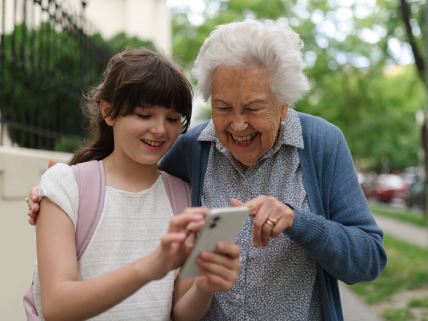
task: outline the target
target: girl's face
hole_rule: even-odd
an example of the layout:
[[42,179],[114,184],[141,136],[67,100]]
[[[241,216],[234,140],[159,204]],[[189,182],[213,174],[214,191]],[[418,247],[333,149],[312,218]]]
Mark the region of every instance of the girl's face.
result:
[[114,152],[142,165],[156,165],[160,159],[172,145],[182,130],[181,123],[181,114],[172,109],[159,106],[152,107],[137,107],[132,114],[124,116],[120,116],[114,119],[106,119],[107,123],[113,127],[115,149]]

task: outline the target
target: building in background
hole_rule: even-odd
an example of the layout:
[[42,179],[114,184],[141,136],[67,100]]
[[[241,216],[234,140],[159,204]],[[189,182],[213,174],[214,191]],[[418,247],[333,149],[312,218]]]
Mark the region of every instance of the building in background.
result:
[[[86,0],[85,16],[104,37],[108,39],[120,32],[124,32],[129,36],[134,36],[144,40],[151,40],[155,45],[158,50],[167,55],[171,55],[171,30],[170,13],[165,0]],[[78,3],[82,2],[74,0]]]
[[[134,36],[142,40],[151,40],[155,45],[158,50],[167,55],[171,55],[172,51],[171,46],[171,24],[170,13],[166,0],[68,0],[59,2],[69,13],[82,14],[90,21],[94,28],[94,32],[100,32],[103,37],[108,39],[120,32],[124,32],[129,36]],[[0,7],[0,26],[3,26],[4,32],[9,34],[13,29],[14,25],[13,21],[15,16],[17,21],[23,21],[23,7],[35,1],[33,0],[2,0]],[[41,21],[47,20],[47,15],[38,12],[32,17],[29,9],[27,15],[26,24],[35,26],[39,25]],[[48,3],[46,0],[42,2],[45,7]],[[84,13],[82,10],[82,4],[84,4]],[[5,21],[1,21],[4,17]]]

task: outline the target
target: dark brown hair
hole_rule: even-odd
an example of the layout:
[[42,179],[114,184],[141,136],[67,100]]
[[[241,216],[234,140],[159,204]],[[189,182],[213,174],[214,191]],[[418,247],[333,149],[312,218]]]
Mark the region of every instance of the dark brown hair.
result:
[[115,55],[111,58],[103,75],[102,82],[87,94],[83,107],[84,113],[89,119],[89,132],[90,140],[87,146],[76,152],[69,164],[75,164],[91,160],[100,160],[111,154],[114,149],[113,129],[106,124],[99,108],[100,101],[104,100],[112,105],[108,115],[114,118],[131,114],[136,107],[145,107],[160,106],[173,109],[182,115],[182,132],[186,131],[190,123],[193,93],[191,85],[179,67],[170,60],[158,53],[144,48],[129,48]]

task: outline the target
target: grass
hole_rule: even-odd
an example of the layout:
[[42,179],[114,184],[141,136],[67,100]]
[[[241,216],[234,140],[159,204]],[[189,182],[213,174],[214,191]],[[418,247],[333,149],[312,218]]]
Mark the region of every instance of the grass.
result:
[[410,301],[409,306],[411,307],[428,308],[428,297],[421,299],[415,299]]
[[428,321],[428,297],[425,298],[412,300],[408,303],[406,307],[397,309],[389,309],[385,310],[382,316],[386,321],[411,321],[415,320],[420,321]]
[[428,220],[426,216],[422,213],[412,213],[404,210],[400,210],[383,207],[375,206],[370,206],[373,214],[387,217],[395,219],[421,227],[428,227]]
[[408,308],[402,308],[398,309],[389,309],[385,311],[384,312],[382,316],[386,321],[406,321],[413,320],[414,316]]
[[388,299],[393,295],[401,291],[421,288],[427,286],[428,282],[428,252],[426,249],[395,239],[388,235],[385,235],[385,246],[388,256],[388,263],[383,273],[374,281],[361,283],[350,286],[351,290],[358,294],[369,304],[375,304]]

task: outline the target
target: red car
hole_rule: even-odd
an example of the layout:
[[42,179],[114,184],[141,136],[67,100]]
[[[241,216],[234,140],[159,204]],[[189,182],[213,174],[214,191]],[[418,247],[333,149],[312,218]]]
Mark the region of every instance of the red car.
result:
[[409,188],[409,184],[400,176],[395,174],[380,174],[377,179],[375,193],[376,191],[376,196],[380,201],[385,202],[391,202],[393,198],[403,198],[407,193]]

